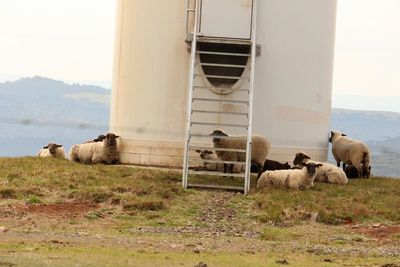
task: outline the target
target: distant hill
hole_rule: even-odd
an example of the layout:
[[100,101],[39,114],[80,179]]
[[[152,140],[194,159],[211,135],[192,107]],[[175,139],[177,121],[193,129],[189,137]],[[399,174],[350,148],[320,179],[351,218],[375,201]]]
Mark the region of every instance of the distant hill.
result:
[[0,83],[0,123],[2,131],[0,138],[0,156],[11,156],[32,155],[36,154],[39,148],[51,141],[62,143],[68,150],[71,145],[94,137],[108,130],[110,91],[101,87],[76,84],[68,84],[63,82],[41,77],[25,78],[12,82]]
[[[0,83],[0,123],[2,131],[0,137],[0,156],[12,156],[35,155],[39,149],[50,141],[54,141],[63,144],[68,152],[70,145],[94,138],[101,133],[108,132],[110,96],[111,91],[102,87],[76,84],[68,84],[63,82],[41,77],[25,78],[12,82]],[[400,177],[400,168],[397,161],[400,157],[400,113],[373,111],[361,111],[338,109],[333,109],[331,121],[331,128],[341,131],[354,138],[366,141],[370,146],[373,153],[373,173],[377,175],[395,176]]]
[[361,111],[355,110],[333,109],[331,120],[331,128],[344,132],[348,135],[362,140],[377,141],[381,141],[387,138],[400,136],[400,113],[377,111]]
[[[331,120],[331,128],[345,133],[350,137],[365,141],[369,146],[372,152],[372,173],[376,175],[400,177],[400,167],[399,163],[400,153],[400,113],[376,111],[361,111],[337,109],[333,109]],[[331,152],[329,155],[330,161],[334,162]]]

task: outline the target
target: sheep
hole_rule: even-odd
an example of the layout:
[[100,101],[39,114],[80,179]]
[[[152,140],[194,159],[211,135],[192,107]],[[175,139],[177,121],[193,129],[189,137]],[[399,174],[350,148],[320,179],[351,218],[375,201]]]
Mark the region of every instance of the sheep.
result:
[[257,179],[261,176],[262,173],[268,170],[284,170],[291,169],[291,167],[288,162],[284,163],[284,164],[274,160],[266,159],[264,162],[263,167],[259,170],[258,174]]
[[53,143],[49,143],[48,145],[43,147],[37,154],[38,157],[50,157],[61,158],[66,159],[65,151],[62,145],[57,144]]
[[[207,162],[203,162],[203,166],[195,169],[210,171],[216,171],[223,172],[224,170],[224,164],[222,163]],[[218,160],[216,156],[213,151],[207,150],[196,150],[197,153],[200,153],[200,158],[204,160]],[[239,164],[235,164],[233,168],[233,172],[235,173],[239,173],[244,171],[244,165]]]
[[99,142],[103,141],[106,137],[106,136],[102,134],[101,133],[98,137],[92,140],[85,141],[84,143],[92,143]]
[[[359,178],[358,172],[357,168],[352,165],[346,165],[345,170],[346,176],[349,178]],[[369,172],[371,172],[371,166],[369,166]]]
[[119,161],[118,157],[117,144],[117,140],[118,136],[112,133],[107,133],[104,140],[100,142],[87,143],[81,144],[77,144],[71,147],[70,154],[70,160],[87,164],[105,163],[108,164],[117,164]]
[[[247,136],[229,136],[221,130],[214,130],[212,134],[209,135],[213,137],[213,142],[214,148],[242,149],[245,150],[246,148]],[[263,137],[259,135],[253,134],[251,140],[252,144],[251,155],[251,163],[257,165],[258,168],[261,168],[267,156],[270,149],[270,145],[268,141]],[[216,151],[218,159],[225,161],[237,161],[246,162],[246,153],[241,152],[223,151]],[[233,172],[233,164],[224,164],[224,172]]]
[[343,161],[343,169],[345,172],[346,164],[352,165],[357,169],[358,177],[362,177],[369,178],[370,174],[370,169],[371,153],[367,145],[363,142],[349,138],[345,134],[335,131],[331,131],[331,136],[328,141],[332,143],[332,152],[335,159],[339,168],[340,166],[340,162]]
[[348,184],[348,180],[346,176],[346,173],[338,167],[332,164],[328,163],[323,163],[316,161],[311,160],[309,156],[301,152],[296,154],[294,159],[293,164],[296,165],[304,166],[306,163],[311,162],[318,164],[322,164],[322,165],[318,170],[315,179],[315,181],[323,182],[327,183],[343,185]]
[[284,188],[297,189],[308,189],[313,187],[313,182],[315,178],[318,168],[322,166],[321,162],[317,164],[312,162],[306,163],[304,168],[300,169],[282,170],[266,171],[262,174],[257,183],[257,189],[263,188],[268,186],[272,186]]

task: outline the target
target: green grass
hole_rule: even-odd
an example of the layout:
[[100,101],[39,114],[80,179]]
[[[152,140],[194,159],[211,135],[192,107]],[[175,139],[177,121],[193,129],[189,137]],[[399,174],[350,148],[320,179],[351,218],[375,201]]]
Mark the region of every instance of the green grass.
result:
[[145,210],[164,209],[175,198],[184,194],[180,186],[180,174],[176,172],[153,171],[141,169],[99,165],[85,165],[73,163],[65,160],[26,157],[24,158],[4,158],[0,159],[0,198],[5,199],[23,199],[28,203],[49,203],[67,201],[76,201],[92,203],[108,203],[122,205],[131,209]]
[[[59,244],[37,243],[23,244],[0,244],[0,266],[110,266],[188,266],[192,267],[201,262],[207,263],[208,266],[212,266],[229,267],[233,266],[238,267],[285,266],[278,262],[285,261],[291,266],[382,266],[385,264],[398,264],[399,260],[395,258],[380,258],[371,256],[359,257],[333,257],[329,255],[318,255],[307,253],[281,252],[272,252],[256,253],[244,252],[232,253],[216,252],[194,253],[189,251],[181,252],[165,252],[153,250],[123,249],[125,248],[65,246]],[[18,257],[13,256],[18,253]]]
[[[193,202],[188,206],[188,198],[192,198],[200,191],[192,190],[185,191],[181,187],[181,172],[126,167],[122,166],[84,165],[58,159],[46,158],[23,157],[25,158],[0,158],[0,199],[11,201],[21,200],[27,203],[53,203],[73,201],[93,203],[106,203],[118,206],[128,215],[139,215],[145,220],[152,217],[156,219],[161,218],[167,219],[169,225],[176,225],[195,215],[199,206]],[[252,216],[260,222],[272,225],[290,225],[309,220],[312,214],[316,214],[316,221],[326,224],[339,224],[349,222],[371,222],[400,223],[400,179],[377,178],[350,180],[349,184],[344,186],[316,183],[314,189],[303,191],[268,188],[261,192],[256,192],[253,188],[253,193],[248,196],[237,197],[231,204],[247,216]],[[216,181],[238,185],[237,179],[217,177]],[[241,204],[252,202],[250,211],[240,210]],[[193,180],[198,180],[202,177],[192,177]],[[213,178],[206,175],[206,181]],[[243,205],[246,209],[250,205]]]
[[[352,180],[345,186],[316,183],[314,189],[302,191],[270,188],[258,192],[254,187],[249,195],[235,194],[225,194],[225,200],[217,203],[212,207],[211,214],[221,205],[225,208],[216,218],[215,225],[242,226],[247,231],[246,225],[260,234],[252,239],[230,236],[229,240],[203,236],[202,233],[180,234],[175,232],[157,233],[146,233],[131,231],[146,226],[166,229],[181,226],[193,225],[203,230],[211,226],[204,216],[204,206],[213,204],[216,193],[204,190],[183,190],[181,186],[181,175],[180,171],[146,169],[123,166],[83,165],[58,159],[26,157],[22,158],[0,158],[0,209],[7,210],[7,216],[0,218],[0,226],[7,227],[12,238],[21,236],[24,241],[2,240],[0,247],[0,266],[71,266],[193,266],[202,260],[210,266],[282,266],[278,261],[285,259],[293,266],[380,266],[390,263],[399,263],[398,259],[370,253],[364,257],[353,257],[348,253],[307,252],[307,247],[324,246],[331,248],[374,248],[377,241],[353,228],[339,225],[352,222],[368,225],[372,223],[400,224],[400,179],[379,178]],[[143,238],[143,244],[153,244],[127,248],[117,243],[73,243],[63,244],[30,240],[24,231],[39,233],[65,233],[65,239],[79,232],[86,232],[90,239],[97,235],[115,238]],[[64,204],[72,202],[94,204],[77,217],[58,217],[52,214],[41,219],[42,214],[14,215],[11,206],[32,205],[38,208],[48,204]],[[211,247],[199,253],[193,252],[193,247],[183,245],[182,249],[168,249],[168,246],[158,247],[154,244],[196,244],[199,239],[203,242],[221,242],[215,250]],[[205,180],[237,186],[240,181],[236,179],[206,176]],[[390,238],[389,245],[394,245],[400,241],[400,235],[397,231]],[[263,249],[259,250],[248,249],[255,243]],[[192,177],[195,183],[204,177]],[[225,213],[231,213],[232,217],[227,217]]]
[[374,177],[369,179],[364,179],[350,180],[349,184],[344,186],[333,185],[329,184],[315,183],[315,188],[307,191],[298,191],[272,188],[268,188],[251,196],[255,202],[255,206],[258,211],[257,218],[262,221],[277,225],[296,222],[309,219],[308,214],[317,213],[316,221],[327,224],[339,224],[349,222],[376,222],[399,223],[400,219],[400,183],[400,179],[395,179]]

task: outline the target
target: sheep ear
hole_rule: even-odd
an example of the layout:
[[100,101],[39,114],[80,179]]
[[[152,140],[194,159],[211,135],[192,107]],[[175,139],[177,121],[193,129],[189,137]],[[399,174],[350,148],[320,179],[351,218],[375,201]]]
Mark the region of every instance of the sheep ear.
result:
[[56,147],[62,147],[62,145],[56,145]]
[[196,151],[197,153],[201,153],[201,150],[197,149]]
[[116,139],[121,137],[116,135],[115,137]]
[[49,147],[49,145],[45,146],[44,145],[43,149],[48,149]]
[[348,136],[346,134],[342,133],[341,136]]
[[324,165],[322,164],[317,164],[316,167],[320,167]]
[[213,151],[211,151],[207,150],[206,153],[209,154],[213,154]]

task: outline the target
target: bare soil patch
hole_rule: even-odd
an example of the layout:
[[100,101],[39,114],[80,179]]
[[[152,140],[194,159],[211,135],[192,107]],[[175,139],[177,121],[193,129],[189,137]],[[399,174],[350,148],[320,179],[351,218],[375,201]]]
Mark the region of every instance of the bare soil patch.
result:
[[356,232],[375,238],[381,240],[389,239],[394,235],[399,234],[400,236],[400,225],[389,225],[377,224],[379,225],[374,225],[363,227],[356,229]]

